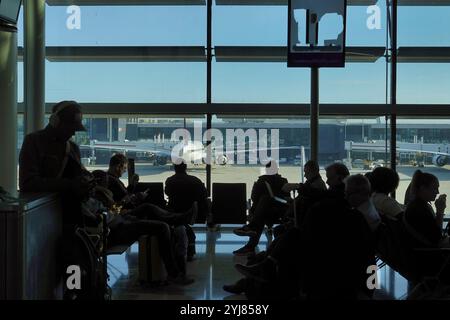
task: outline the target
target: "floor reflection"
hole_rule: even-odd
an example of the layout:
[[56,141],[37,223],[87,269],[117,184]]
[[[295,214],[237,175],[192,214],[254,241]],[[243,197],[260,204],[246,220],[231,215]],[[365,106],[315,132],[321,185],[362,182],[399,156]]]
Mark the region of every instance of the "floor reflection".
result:
[[[108,271],[110,278],[109,283],[113,291],[113,299],[138,300],[241,300],[246,298],[242,295],[231,295],[222,289],[223,284],[231,284],[242,277],[233,267],[235,263],[245,263],[246,257],[235,257],[231,252],[244,245],[247,238],[234,235],[231,228],[223,228],[219,231],[208,231],[204,228],[196,228],[197,241],[196,246],[197,254],[194,261],[188,263],[188,276],[195,278],[195,283],[185,287],[173,285],[141,285],[138,280],[138,244],[134,245],[121,255],[108,256]],[[381,289],[376,291],[375,299],[405,299],[408,288],[408,282],[393,270],[386,266],[378,271],[378,277]],[[268,235],[262,236],[258,251],[265,250],[271,239]]]

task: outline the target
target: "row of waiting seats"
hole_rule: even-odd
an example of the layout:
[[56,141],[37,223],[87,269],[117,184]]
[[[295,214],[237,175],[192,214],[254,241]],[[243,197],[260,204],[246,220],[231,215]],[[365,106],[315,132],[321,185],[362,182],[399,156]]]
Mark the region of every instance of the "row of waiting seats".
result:
[[[212,188],[211,215],[210,219],[207,221],[215,224],[245,224],[247,220],[247,191],[245,183],[213,183]],[[152,204],[163,207],[166,203],[164,196],[164,184],[161,182],[143,183],[139,182],[137,186],[136,192],[140,192],[149,189],[150,198],[149,200]],[[195,222],[203,225],[206,221],[200,221],[201,217]]]
[[[247,204],[246,183],[213,183],[212,190],[211,215],[208,221],[214,224],[245,224],[247,220]],[[148,283],[162,281],[165,277],[165,272],[159,254],[158,246],[156,237],[144,236],[139,239],[139,280]],[[149,190],[149,200],[153,205],[164,206],[166,203],[164,196],[164,186],[162,182],[143,183],[139,182],[135,191],[138,192]],[[106,263],[108,255],[120,255],[127,251],[132,244],[125,244],[109,247],[104,258]],[[206,221],[197,220],[196,223],[203,224]]]
[[448,283],[450,271],[450,248],[416,247],[412,244],[416,243],[421,240],[410,229],[403,213],[400,214],[394,218],[392,217],[382,216],[382,224],[379,230],[377,249],[377,256],[386,264],[402,276],[413,284],[421,283],[427,280]]

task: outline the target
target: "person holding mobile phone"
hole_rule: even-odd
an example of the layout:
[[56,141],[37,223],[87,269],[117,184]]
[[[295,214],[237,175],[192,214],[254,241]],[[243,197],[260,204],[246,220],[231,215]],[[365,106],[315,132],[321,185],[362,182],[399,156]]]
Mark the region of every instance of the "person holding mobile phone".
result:
[[[405,212],[405,219],[408,229],[413,236],[415,243],[414,245],[418,247],[450,247],[448,236],[443,236],[443,223],[446,206],[446,194],[441,194],[438,198],[439,190],[439,181],[437,177],[431,174],[422,172],[421,170],[417,170],[414,174],[411,184],[411,190],[412,200],[408,205]],[[431,204],[431,203],[434,202],[436,213]]]
[[126,156],[122,154],[115,154],[110,160],[109,168],[107,172],[108,176],[108,188],[113,194],[114,202],[121,204],[123,208],[129,210],[128,214],[133,215],[140,219],[156,220],[165,222],[172,226],[185,225],[193,224],[197,215],[197,209],[192,206],[185,210],[175,211],[169,211],[152,204],[145,202],[145,200],[149,194],[149,190],[139,193],[133,193],[135,185],[128,185],[127,188],[120,179],[125,172],[127,172],[128,166],[128,160]]

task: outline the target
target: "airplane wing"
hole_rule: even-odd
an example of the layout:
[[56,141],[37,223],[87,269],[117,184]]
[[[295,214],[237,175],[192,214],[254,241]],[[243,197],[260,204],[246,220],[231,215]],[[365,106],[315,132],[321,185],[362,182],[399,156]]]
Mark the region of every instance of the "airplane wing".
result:
[[420,150],[414,149],[409,149],[399,148],[398,147],[397,152],[404,152],[421,153],[437,155],[449,156],[450,158],[450,154],[448,153],[433,151]]
[[135,152],[145,152],[155,154],[160,154],[170,156],[171,152],[167,150],[155,149],[149,149],[139,148],[131,146],[124,146],[116,145],[118,146],[110,145],[81,145],[78,147],[83,148],[97,149],[110,150],[119,150]]
[[277,150],[301,150],[301,146],[287,146],[283,147],[273,148],[269,147],[265,148],[247,149],[238,150],[234,151],[236,154],[239,153],[244,153],[258,151],[270,151],[274,149]]

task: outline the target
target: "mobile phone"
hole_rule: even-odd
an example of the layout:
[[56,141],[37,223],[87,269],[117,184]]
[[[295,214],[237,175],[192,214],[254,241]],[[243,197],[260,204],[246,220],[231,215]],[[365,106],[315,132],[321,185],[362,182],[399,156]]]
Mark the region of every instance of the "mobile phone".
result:
[[128,182],[130,185],[131,179],[135,173],[135,160],[133,159],[128,159]]

